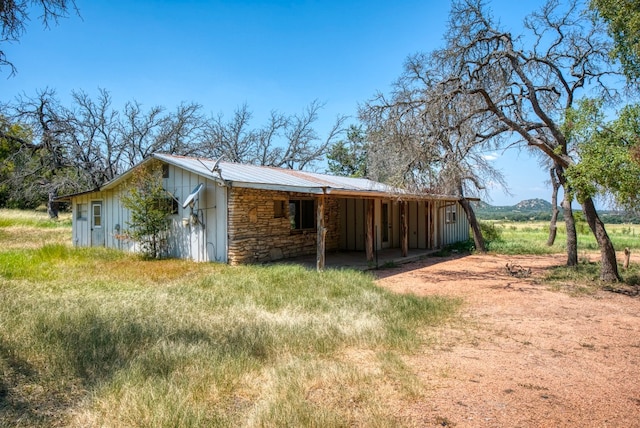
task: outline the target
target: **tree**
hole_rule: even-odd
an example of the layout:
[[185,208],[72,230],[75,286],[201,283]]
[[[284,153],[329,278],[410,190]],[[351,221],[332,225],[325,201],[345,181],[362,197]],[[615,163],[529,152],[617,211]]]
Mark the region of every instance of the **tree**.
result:
[[637,1],[625,0],[627,1],[615,0],[591,0],[590,5],[591,9],[596,11],[597,15],[607,23],[609,35],[613,38],[614,46],[610,53],[611,56],[619,60],[622,66],[624,72],[630,82],[639,83],[640,75],[640,8]]
[[88,188],[88,183],[80,170],[75,167],[73,158],[69,156],[68,145],[68,137],[71,127],[67,110],[59,103],[53,90],[46,89],[37,93],[35,97],[20,96],[12,106],[3,106],[4,115],[16,124],[30,130],[30,138],[16,140],[20,143],[10,157],[16,166],[11,177],[12,186],[15,192],[22,193],[24,200],[31,204],[35,202],[46,202],[50,217],[56,218],[58,214],[56,198],[60,193],[70,193]]
[[139,244],[144,255],[150,258],[160,258],[166,250],[166,245],[163,239],[169,227],[174,201],[162,187],[162,168],[156,167],[140,168],[134,171],[131,179],[128,184],[128,190],[121,198],[122,205],[130,211],[130,219],[127,223],[128,230],[123,231],[123,235]]
[[157,106],[146,111],[135,101],[126,103],[122,112],[113,108],[110,93],[102,89],[95,98],[82,91],[73,91],[71,104],[63,107],[54,90],[46,89],[31,97],[24,95],[19,97],[13,102],[2,106],[4,117],[15,125],[29,130],[29,138],[20,138],[0,127],[0,138],[13,142],[12,151],[8,158],[16,167],[9,178],[14,194],[22,194],[21,199],[27,206],[36,205],[48,199],[53,214],[54,197],[62,192],[70,193],[97,188],[156,152],[184,155],[194,154],[198,151],[205,122],[200,105],[192,103],[181,103],[175,112],[166,112],[164,108]]
[[601,100],[593,99],[582,99],[576,107],[568,112],[565,130],[569,138],[574,139],[580,162],[567,169],[567,177],[573,188],[579,190],[579,198],[600,196],[611,199],[612,203],[629,211],[638,212],[640,204],[640,164],[633,159],[634,150],[640,147],[640,104],[625,106],[614,120],[606,122]]
[[343,133],[343,124],[347,118],[341,116],[337,117],[324,140],[317,133],[313,126],[319,117],[319,112],[323,105],[315,100],[301,114],[288,116],[277,112],[271,112],[268,124],[254,130],[249,126],[253,115],[246,104],[235,110],[232,120],[224,121],[224,115],[220,114],[205,125],[204,142],[198,152],[206,157],[221,158],[234,162],[301,170],[309,168],[324,158],[330,145]]
[[15,193],[12,178],[16,172],[16,168],[19,164],[16,155],[23,143],[30,140],[29,130],[23,127],[18,124],[12,123],[5,117],[0,114],[0,207],[8,206],[19,208],[25,208],[24,199]]
[[[588,88],[599,93],[602,98],[610,98],[615,91],[608,85],[606,77],[618,73],[607,57],[611,46],[602,25],[582,13],[577,0],[562,4],[555,0],[548,1],[541,9],[528,16],[524,22],[525,34],[514,35],[499,28],[480,0],[454,1],[445,47],[436,54],[436,59],[450,65],[452,73],[440,84],[455,88],[448,96],[466,100],[472,97],[478,107],[466,121],[482,116],[491,118],[483,130],[474,134],[480,142],[502,137],[517,145],[523,144],[541,152],[560,168],[558,177],[565,193],[570,195],[574,193],[564,178],[564,172],[579,161],[561,128],[567,111],[573,106],[581,92]],[[597,240],[601,254],[601,279],[605,281],[619,281],[615,251],[591,198],[576,189],[586,219]],[[572,254],[577,254],[577,248],[568,248],[568,265],[577,264]],[[572,237],[568,237],[567,245],[574,245]],[[565,216],[565,222],[571,222],[572,216]],[[567,231],[572,230],[571,225],[567,223]]]
[[484,129],[491,117],[478,116],[471,120],[471,116],[478,108],[477,101],[472,98],[463,99],[449,96],[456,86],[442,85],[443,78],[451,73],[449,65],[439,61],[431,55],[418,54],[408,58],[402,75],[394,85],[390,98],[380,94],[360,109],[361,120],[367,124],[368,138],[371,142],[369,170],[376,178],[418,191],[458,196],[472,229],[476,250],[480,252],[486,252],[484,240],[469,197],[479,195],[485,190],[487,181],[504,185],[501,174],[495,170],[484,155],[487,150],[494,148],[493,142],[475,140],[475,133]]
[[[0,20],[1,24],[0,37],[0,44],[18,42],[25,31],[25,23],[29,20],[29,16],[31,9],[31,5],[40,6],[42,13],[39,17],[44,27],[48,28],[51,22],[57,23],[60,18],[67,17],[70,10],[74,10],[77,14],[77,8],[75,4],[75,0],[2,0],[0,3]],[[11,70],[10,75],[14,74],[16,69],[12,62],[7,58],[3,48],[0,48],[0,68],[7,65]]]
[[62,105],[54,90],[46,89],[33,96],[23,95],[8,103],[0,105],[0,116],[12,125],[29,131],[28,138],[12,133],[0,122],[0,139],[11,143],[7,161],[15,166],[8,177],[13,193],[21,196],[27,205],[38,204],[48,199],[52,215],[55,215],[55,195],[72,193],[97,188],[157,152],[179,155],[221,158],[237,162],[297,169],[309,168],[324,157],[328,148],[341,134],[345,118],[339,116],[324,141],[313,128],[322,105],[314,101],[301,115],[287,116],[273,112],[268,123],[257,129],[250,127],[251,114],[246,105],[236,110],[233,120],[226,122],[221,114],[216,118],[205,118],[200,105],[195,103],[182,103],[172,112],[161,106],[144,107],[137,101],[127,102],[122,110],[114,109],[109,91],[101,89],[95,98],[82,91],[73,91],[70,105]]
[[329,172],[334,175],[350,177],[367,177],[367,160],[368,146],[365,134],[361,126],[350,125],[346,134],[346,140],[340,140],[331,146],[327,155]]

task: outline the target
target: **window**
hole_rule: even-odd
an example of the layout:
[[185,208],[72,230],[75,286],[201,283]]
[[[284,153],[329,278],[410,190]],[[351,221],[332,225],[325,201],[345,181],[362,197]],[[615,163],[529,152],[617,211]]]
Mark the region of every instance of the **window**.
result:
[[162,177],[165,178],[169,178],[169,165],[167,164],[162,164]]
[[289,200],[289,217],[292,230],[308,230],[315,229],[315,201],[311,199],[302,199],[298,200]]
[[446,223],[456,223],[457,219],[456,205],[446,206],[446,214],[445,219]]
[[97,202],[99,203],[92,203],[93,219],[93,227],[98,228],[102,227],[102,207],[101,203]]
[[275,200],[274,203],[274,218],[284,218],[287,216],[286,207],[286,201],[284,200]]
[[86,204],[80,204],[80,203],[76,205],[76,219],[79,220],[87,220],[88,218],[88,205]]
[[171,197],[167,197],[158,200],[156,207],[164,211],[168,214],[178,214],[179,210],[179,205],[177,200]]

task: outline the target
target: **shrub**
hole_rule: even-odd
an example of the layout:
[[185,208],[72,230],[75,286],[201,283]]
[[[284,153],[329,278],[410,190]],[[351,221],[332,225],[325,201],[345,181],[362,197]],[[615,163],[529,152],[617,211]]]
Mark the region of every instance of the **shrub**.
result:
[[480,228],[483,236],[486,242],[498,241],[502,241],[502,232],[500,228],[494,223],[488,222],[480,222]]

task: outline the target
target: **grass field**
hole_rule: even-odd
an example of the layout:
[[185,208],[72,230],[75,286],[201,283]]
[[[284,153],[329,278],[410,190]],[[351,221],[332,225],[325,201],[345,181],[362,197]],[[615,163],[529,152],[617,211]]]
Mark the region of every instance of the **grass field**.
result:
[[[558,223],[557,234],[554,245],[550,247],[546,245],[549,232],[549,222],[507,222],[493,221],[489,222],[498,232],[499,238],[488,243],[488,247],[490,251],[503,254],[549,254],[566,252],[566,230],[562,222]],[[631,249],[640,249],[640,225],[632,224],[618,224],[605,226],[616,250],[620,251],[627,247]],[[598,251],[598,246],[592,233],[585,223],[578,223],[576,228],[578,233],[578,251]]]
[[134,256],[103,249],[75,249],[70,246],[69,218],[54,222],[41,215],[0,210],[0,414],[0,426],[155,427],[245,426],[249,427],[314,426],[330,427],[353,426],[398,427],[408,424],[394,411],[397,404],[423,396],[426,392],[402,358],[424,345],[430,328],[453,317],[460,304],[458,300],[394,295],[375,286],[370,275],[352,271],[328,271],[321,274],[294,266],[253,266],[233,267],[217,264],[197,264],[180,260],[144,261]]
[[[145,427],[237,426],[258,427],[304,426],[333,427],[352,426],[399,427],[411,425],[395,410],[405,402],[425,399],[428,393],[402,358],[429,344],[429,329],[454,317],[461,301],[442,298],[423,298],[391,294],[375,286],[372,276],[354,271],[328,271],[321,274],[295,266],[232,266],[174,260],[146,261],[132,255],[104,249],[72,249],[69,216],[53,222],[45,214],[0,210],[0,419],[0,426]],[[546,247],[547,225],[542,223],[520,224],[495,223],[499,238],[489,244],[492,251],[513,254],[560,252],[564,250],[562,227],[554,247]],[[639,248],[640,226],[616,226],[608,228],[617,248]],[[592,236],[579,234],[581,252],[596,248]],[[564,281],[564,271],[555,273]]]

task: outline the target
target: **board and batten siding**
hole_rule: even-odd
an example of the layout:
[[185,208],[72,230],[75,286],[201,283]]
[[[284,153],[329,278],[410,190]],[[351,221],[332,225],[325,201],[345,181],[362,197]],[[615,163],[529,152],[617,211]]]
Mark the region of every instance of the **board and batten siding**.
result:
[[440,201],[438,204],[437,216],[439,220],[438,223],[440,225],[439,238],[439,243],[441,247],[468,240],[470,236],[469,233],[469,223],[465,213],[462,207],[459,203],[455,202]]
[[[169,172],[168,177],[163,179],[163,187],[179,201],[178,214],[173,216],[169,237],[169,255],[173,257],[189,259],[196,261],[210,261],[227,262],[227,189],[214,181],[169,164]],[[201,183],[205,186],[197,196],[193,209],[188,206],[183,209],[182,204],[193,190]]]
[[[461,241],[469,240],[469,227],[468,220],[460,204],[454,201],[428,200],[407,201],[408,245],[410,249],[437,249]],[[365,247],[366,199],[359,198],[345,198],[339,200],[340,218],[340,249],[347,251],[364,251]],[[395,200],[379,200],[375,201],[374,221],[375,249],[383,249],[381,212],[383,203],[390,203],[390,220],[389,236],[391,248],[400,248],[401,242],[401,230],[400,203]]]
[[[178,213],[171,216],[170,230],[167,236],[167,256],[198,261],[227,261],[227,189],[214,181],[170,165],[168,177],[163,179],[163,188],[178,200]],[[127,190],[124,183],[113,189],[79,195],[72,198],[73,214],[72,238],[74,245],[84,247],[99,244],[92,241],[91,225],[92,221],[91,204],[95,202],[102,202],[102,226],[104,234],[104,246],[127,251],[138,251],[137,244],[127,239],[123,239],[124,233],[129,227],[130,212],[121,204],[121,198]],[[182,203],[200,182],[205,185],[199,194],[193,208],[182,208]],[[78,218],[80,204],[87,204],[87,218]]]

